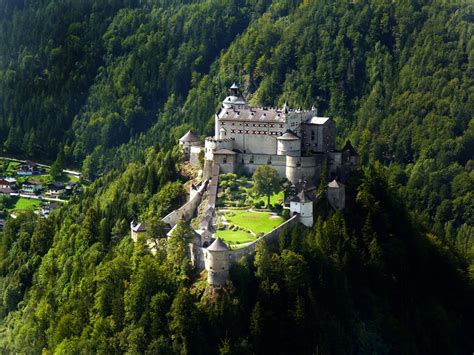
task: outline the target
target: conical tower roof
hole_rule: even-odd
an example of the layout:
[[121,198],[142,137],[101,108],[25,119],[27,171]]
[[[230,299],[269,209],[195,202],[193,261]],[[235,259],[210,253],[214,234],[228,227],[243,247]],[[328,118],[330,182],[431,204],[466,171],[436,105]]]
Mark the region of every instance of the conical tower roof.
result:
[[344,187],[344,185],[340,182],[339,182],[335,179],[329,183],[328,186],[328,187],[333,188],[337,188]]
[[226,243],[223,242],[220,238],[221,237],[217,237],[215,241],[207,248],[207,250],[212,251],[228,251],[229,249]]
[[358,155],[355,149],[352,145],[350,141],[351,140],[347,140],[345,145],[342,150],[343,151],[349,150],[350,156],[358,156]]
[[192,130],[189,130],[186,134],[179,139],[180,142],[197,142],[201,140],[196,136]]

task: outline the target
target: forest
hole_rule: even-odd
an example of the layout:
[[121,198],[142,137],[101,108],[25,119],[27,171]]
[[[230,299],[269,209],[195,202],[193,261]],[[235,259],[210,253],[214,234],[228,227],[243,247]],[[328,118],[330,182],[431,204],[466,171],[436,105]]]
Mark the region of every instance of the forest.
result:
[[[80,169],[92,186],[46,221],[29,212],[7,221],[0,235],[0,347],[3,352],[108,353],[413,353],[472,353],[474,255],[474,5],[471,1],[298,0],[107,0],[5,0],[0,3],[0,144],[3,154],[65,164]],[[206,290],[200,276],[194,274],[180,246],[167,246],[164,239],[157,256],[150,255],[143,243],[135,246],[129,239],[129,220],[140,219],[154,223],[185,200],[176,140],[191,127],[202,136],[213,133],[213,116],[234,80],[253,105],[282,106],[286,99],[295,108],[317,107],[319,113],[335,119],[340,143],[350,138],[361,156],[363,171],[351,184],[355,203],[342,213],[323,214],[313,228],[289,230],[275,247],[260,246],[255,259],[240,264],[232,270],[233,289],[218,296]],[[183,224],[180,234],[184,244],[189,232]]]

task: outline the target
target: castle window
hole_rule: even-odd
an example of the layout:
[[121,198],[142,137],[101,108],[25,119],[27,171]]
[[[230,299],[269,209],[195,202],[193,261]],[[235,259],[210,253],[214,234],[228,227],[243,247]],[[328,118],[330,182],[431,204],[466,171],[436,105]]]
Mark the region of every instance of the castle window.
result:
[[283,128],[283,124],[280,124],[280,128]]
[[236,123],[232,122],[232,126],[236,125],[234,124]]
[[225,165],[227,162],[227,157],[224,157],[223,162]]
[[311,140],[313,140],[314,142],[315,136],[315,132],[313,131],[311,131]]

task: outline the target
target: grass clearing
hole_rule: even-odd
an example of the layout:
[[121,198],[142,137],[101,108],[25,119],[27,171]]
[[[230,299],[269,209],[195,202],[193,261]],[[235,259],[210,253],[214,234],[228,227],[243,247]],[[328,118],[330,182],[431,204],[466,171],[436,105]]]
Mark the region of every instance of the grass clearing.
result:
[[251,242],[255,240],[257,238],[251,234],[245,231],[241,230],[234,231],[230,230],[218,230],[216,234],[222,239],[229,244],[241,244]]
[[41,205],[41,201],[40,200],[30,199],[20,197],[11,209],[12,210],[32,210],[36,209]]
[[249,229],[256,234],[261,233],[267,233],[284,222],[283,218],[279,216],[275,216],[271,213],[267,212],[243,211],[239,210],[232,210],[224,213],[226,218],[230,223]]

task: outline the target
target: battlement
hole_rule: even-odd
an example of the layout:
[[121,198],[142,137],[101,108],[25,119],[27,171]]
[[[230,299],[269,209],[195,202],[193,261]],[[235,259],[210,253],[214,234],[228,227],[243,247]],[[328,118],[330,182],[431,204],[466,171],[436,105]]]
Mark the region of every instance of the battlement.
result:
[[205,140],[206,142],[213,143],[225,143],[234,142],[235,140],[235,138],[230,137],[232,138],[217,139],[213,137],[206,137]]

